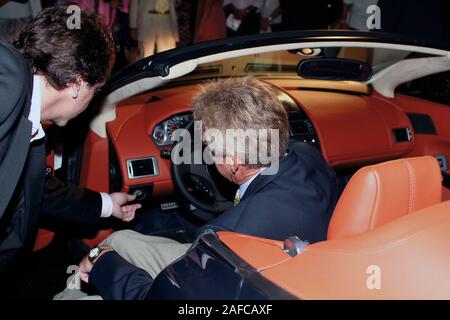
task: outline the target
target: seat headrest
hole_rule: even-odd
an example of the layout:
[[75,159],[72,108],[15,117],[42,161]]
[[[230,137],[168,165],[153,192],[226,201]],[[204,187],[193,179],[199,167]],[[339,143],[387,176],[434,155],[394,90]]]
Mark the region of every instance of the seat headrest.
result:
[[328,239],[340,239],[366,232],[407,214],[441,202],[442,194],[442,177],[437,160],[430,156],[397,160],[362,168],[352,177],[338,202],[331,219],[328,231]]

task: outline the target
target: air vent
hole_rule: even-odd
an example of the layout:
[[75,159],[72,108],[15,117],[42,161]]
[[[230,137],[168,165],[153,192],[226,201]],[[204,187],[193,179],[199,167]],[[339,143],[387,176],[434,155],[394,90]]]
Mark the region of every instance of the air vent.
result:
[[290,140],[308,143],[320,148],[319,142],[313,126],[311,122],[307,117],[305,113],[299,110],[300,111],[292,112],[288,112],[289,118],[289,130]]
[[210,65],[206,66],[199,66],[190,74],[198,75],[217,74],[223,73],[222,72],[222,65]]
[[127,164],[128,176],[131,179],[141,178],[145,177],[154,176],[158,174],[156,158],[150,157],[152,158],[145,158],[133,159],[127,160]]
[[396,128],[398,129],[393,129],[394,139],[395,137],[395,142],[400,143],[404,142],[408,142],[412,141],[412,137],[411,130],[408,128]]
[[435,135],[437,134],[436,129],[434,123],[432,119],[429,115],[425,114],[411,113],[407,114],[413,126],[413,127],[415,134],[424,134]]

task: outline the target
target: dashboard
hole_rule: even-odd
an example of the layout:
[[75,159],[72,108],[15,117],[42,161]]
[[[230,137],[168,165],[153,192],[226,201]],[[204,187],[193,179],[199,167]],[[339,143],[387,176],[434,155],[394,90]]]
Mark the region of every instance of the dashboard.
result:
[[[312,123],[304,111],[298,107],[297,103],[288,94],[281,90],[274,87],[274,90],[278,98],[286,109],[288,113],[289,121],[289,131],[290,139],[294,141],[299,141],[311,144],[320,149],[320,144],[316,132]],[[173,132],[178,129],[184,129],[193,119],[192,112],[187,112],[174,115],[157,124],[156,125],[153,130],[151,136],[155,144],[159,147],[170,147],[174,145],[174,141],[171,139]]]
[[[343,90],[316,90],[312,88],[302,88],[297,81],[283,80],[266,80],[273,88],[277,96],[286,108],[289,114],[290,136],[292,140],[306,142],[318,148],[330,165],[336,170],[359,167],[368,164],[400,157],[413,150],[415,138],[411,123],[405,112],[391,101],[371,92],[347,92]],[[185,127],[192,119],[191,102],[198,89],[198,85],[189,85],[169,87],[141,94],[124,101],[117,106],[115,120],[107,124],[109,155],[108,159],[92,158],[89,162],[89,167],[83,170],[87,181],[90,176],[99,176],[95,173],[107,164],[109,186],[102,185],[102,189],[108,188],[112,191],[122,190],[130,193],[137,189],[144,190],[154,196],[168,196],[174,193],[171,175],[170,151],[173,146],[170,136],[176,130]],[[99,186],[97,181],[91,181]]]

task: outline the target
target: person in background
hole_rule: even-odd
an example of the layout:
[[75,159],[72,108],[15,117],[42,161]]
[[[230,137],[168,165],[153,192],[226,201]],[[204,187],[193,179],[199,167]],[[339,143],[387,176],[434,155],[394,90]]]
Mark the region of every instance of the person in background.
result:
[[42,9],[41,2],[40,0],[20,1],[16,1],[0,0],[0,41],[6,41],[11,43],[16,40],[19,33],[28,22],[39,13]]
[[115,25],[114,30],[117,46],[117,52],[116,63],[113,70],[113,73],[129,64],[138,61],[139,55],[138,42],[131,37],[129,11],[130,0],[120,0],[119,4],[116,11],[116,21]]
[[69,5],[73,4],[77,5],[83,10],[90,10],[95,11],[98,15],[102,17],[104,23],[110,31],[112,31],[116,18],[117,8],[120,4],[120,0],[68,0],[65,2]]
[[260,29],[260,9],[262,8],[264,0],[224,0],[224,8],[227,19],[226,21],[227,27],[228,36],[239,36],[259,33]]
[[195,26],[194,42],[199,42],[224,38],[227,36],[227,32],[225,14],[223,8],[223,0],[199,0],[197,7],[196,23]]
[[131,34],[133,38],[139,42],[140,56],[141,58],[150,56],[157,52],[168,50],[176,47],[176,44],[179,40],[176,11],[175,12],[176,0],[131,0],[129,9]]
[[367,23],[369,16],[367,10],[370,6],[378,4],[378,0],[344,0],[344,5],[341,17],[337,22],[335,26],[336,29],[351,29],[363,31],[370,31],[368,28]]
[[265,0],[261,11],[260,32],[276,32],[281,30],[282,14],[282,10],[280,7],[279,0]]
[[193,39],[193,34],[195,29],[197,6],[197,0],[177,0],[176,6],[177,20],[178,26],[179,40],[176,46],[181,47],[186,46],[192,43]]

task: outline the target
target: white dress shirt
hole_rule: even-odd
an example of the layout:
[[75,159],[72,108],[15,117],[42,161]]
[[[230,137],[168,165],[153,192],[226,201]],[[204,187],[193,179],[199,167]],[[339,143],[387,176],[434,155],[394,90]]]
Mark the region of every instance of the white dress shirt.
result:
[[[32,123],[32,132],[30,142],[41,139],[45,137],[45,133],[41,124],[41,102],[42,104],[41,80],[38,75],[33,75],[33,89],[31,102],[30,113],[28,118]],[[106,193],[100,192],[102,200],[102,207],[101,218],[107,218],[112,215],[113,207],[113,203],[112,199],[110,195]]]
[[31,102],[30,113],[28,118],[32,123],[32,133],[31,137],[30,142],[41,139],[45,136],[45,133],[42,126],[40,122],[41,104],[42,97],[41,92],[41,81],[39,77],[35,75],[33,77],[33,89]]
[[266,169],[264,168],[260,170],[260,171],[245,182],[239,186],[239,199],[242,199],[246,191],[255,178],[264,170]]

